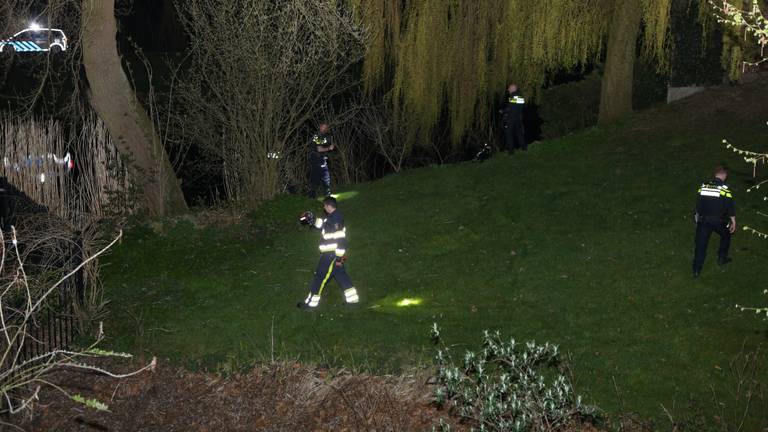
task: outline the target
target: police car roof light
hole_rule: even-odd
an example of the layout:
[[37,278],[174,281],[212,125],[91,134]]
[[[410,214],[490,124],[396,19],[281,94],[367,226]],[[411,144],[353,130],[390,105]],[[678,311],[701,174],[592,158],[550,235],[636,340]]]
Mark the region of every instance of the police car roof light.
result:
[[33,31],[40,30],[42,27],[40,25],[34,22],[32,22],[29,27],[28,30],[35,30]]

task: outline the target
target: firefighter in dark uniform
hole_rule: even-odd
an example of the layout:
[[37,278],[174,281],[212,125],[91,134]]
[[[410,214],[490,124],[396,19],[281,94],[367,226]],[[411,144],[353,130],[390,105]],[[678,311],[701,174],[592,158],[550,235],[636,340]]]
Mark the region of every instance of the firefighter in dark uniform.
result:
[[328,164],[328,153],[335,150],[335,146],[331,141],[328,124],[323,123],[319,127],[318,131],[311,139],[309,144],[311,148],[309,157],[311,168],[309,198],[316,198],[317,188],[322,186],[325,196],[330,196],[331,192],[331,179]]
[[302,213],[301,222],[321,230],[322,238],[319,248],[321,255],[312,281],[310,285],[310,293],[304,301],[297,304],[299,308],[309,310],[318,307],[324,288],[332,277],[338,282],[344,293],[346,305],[353,305],[359,303],[359,296],[344,266],[346,259],[346,230],[343,216],[337,208],[337,202],[335,198],[329,196],[322,201],[326,215],[325,219],[317,218],[310,212]]
[[524,134],[522,114],[525,104],[525,100],[518,91],[517,85],[513,83],[509,85],[506,96],[501,109],[504,137],[505,149],[510,153],[514,153],[514,149],[521,149],[527,152],[527,144]]
[[720,243],[718,251],[718,265],[724,265],[731,261],[728,255],[731,238],[736,229],[736,218],[732,192],[725,182],[729,173],[726,168],[720,166],[715,169],[715,176],[713,180],[703,183],[698,190],[696,208],[694,217],[696,225],[695,250],[693,264],[693,276],[698,278],[702,269],[710,236],[714,232],[720,236]]

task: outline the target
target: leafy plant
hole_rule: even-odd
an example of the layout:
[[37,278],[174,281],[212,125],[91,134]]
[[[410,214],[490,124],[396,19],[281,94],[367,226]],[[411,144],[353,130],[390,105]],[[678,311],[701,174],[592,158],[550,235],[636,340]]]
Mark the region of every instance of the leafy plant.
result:
[[[437,350],[438,386],[435,396],[438,405],[451,407],[455,414],[471,422],[473,431],[549,431],[560,430],[566,426],[581,419],[595,415],[597,409],[583,404],[580,396],[575,393],[573,385],[560,367],[558,346],[547,343],[542,345],[532,341],[522,344],[516,342],[514,338],[504,340],[499,332],[484,331],[481,349],[477,352],[468,350],[457,365],[449,348],[441,342],[440,328],[433,323],[432,338],[442,346]],[[450,426],[442,420],[437,430],[444,432],[452,430]]]

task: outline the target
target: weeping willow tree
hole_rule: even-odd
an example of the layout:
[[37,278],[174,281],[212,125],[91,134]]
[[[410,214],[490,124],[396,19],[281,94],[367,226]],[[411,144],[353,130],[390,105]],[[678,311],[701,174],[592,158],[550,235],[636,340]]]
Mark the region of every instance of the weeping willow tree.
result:
[[600,113],[601,122],[610,121],[631,111],[632,74],[638,38],[643,28],[642,54],[656,61],[662,68],[665,64],[671,0],[481,0],[471,1],[449,0],[350,0],[369,33],[363,74],[369,94],[382,95],[395,114],[395,119],[406,119],[404,137],[412,145],[427,142],[446,114],[449,118],[451,142],[456,146],[470,129],[489,123],[494,98],[512,81],[516,82],[529,94],[538,91],[553,71],[576,68],[599,62],[605,52],[606,64]]
[[[721,1],[707,0],[711,8],[702,8],[703,14],[707,14],[708,19],[713,17],[709,15],[711,10],[716,10],[716,24],[724,24],[723,39],[723,49],[721,55],[722,65],[728,74],[728,78],[733,81],[740,81],[745,73],[766,62],[765,47],[768,36],[757,33],[761,24],[765,26],[768,20],[763,15],[763,11],[768,9],[768,0],[743,0]],[[749,61],[756,58],[762,59],[755,63]],[[765,27],[761,29],[765,33]]]

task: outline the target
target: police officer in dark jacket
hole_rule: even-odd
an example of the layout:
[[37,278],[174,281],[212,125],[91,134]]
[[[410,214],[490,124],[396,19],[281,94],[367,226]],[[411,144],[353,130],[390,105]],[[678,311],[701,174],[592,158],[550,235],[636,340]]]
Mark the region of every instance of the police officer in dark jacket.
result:
[[512,154],[516,148],[527,151],[527,144],[524,134],[522,114],[525,103],[525,99],[520,95],[517,85],[513,83],[508,86],[506,98],[503,103],[501,111],[504,135],[505,149]]
[[702,269],[706,254],[708,242],[713,231],[720,236],[720,243],[718,251],[718,265],[724,265],[731,261],[728,255],[731,238],[736,229],[736,218],[732,192],[725,183],[728,173],[726,168],[720,166],[715,169],[715,176],[713,180],[703,183],[698,190],[695,216],[696,226],[695,249],[693,264],[693,276],[698,278]]
[[318,132],[314,135],[310,141],[310,154],[309,156],[311,169],[309,197],[312,198],[316,197],[317,188],[322,186],[325,196],[330,196],[331,192],[331,180],[328,165],[328,153],[335,150],[335,145],[331,142],[330,129],[328,124],[323,123],[319,127]]
[[322,238],[319,248],[321,255],[315,271],[314,277],[310,285],[310,293],[304,301],[297,304],[300,309],[312,309],[318,306],[325,286],[331,278],[336,279],[344,293],[346,305],[353,305],[359,303],[359,296],[344,266],[347,251],[346,230],[342,214],[338,211],[336,199],[329,196],[322,201],[327,218],[315,218],[311,212],[306,212],[302,215],[301,222],[313,226],[317,229],[321,230]]

